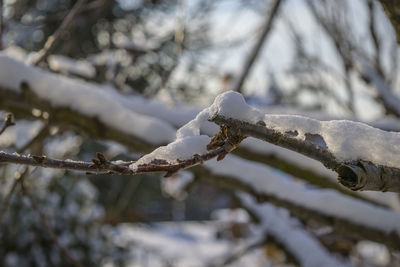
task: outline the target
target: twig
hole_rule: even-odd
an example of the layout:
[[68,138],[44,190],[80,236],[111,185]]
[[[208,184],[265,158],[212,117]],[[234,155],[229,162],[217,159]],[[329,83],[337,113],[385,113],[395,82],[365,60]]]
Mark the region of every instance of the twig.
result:
[[61,37],[64,33],[72,24],[76,15],[78,14],[86,1],[87,0],[78,0],[72,8],[71,10],[62,22],[58,29],[48,38],[44,46],[37,54],[35,58],[32,63],[33,65],[37,65],[48,57]]
[[18,171],[19,175],[18,176],[16,175],[9,191],[2,202],[2,204],[0,210],[0,220],[2,220],[3,216],[7,210],[8,206],[9,208],[9,203],[16,188],[20,180],[24,178],[28,171],[28,167],[24,166]]
[[48,158],[45,156],[35,156],[27,155],[29,156],[22,155],[16,154],[18,153],[11,154],[4,152],[0,152],[0,162],[5,163],[12,163],[24,165],[37,166],[48,168],[70,169],[71,170],[85,171],[93,173],[106,173],[110,171],[118,173],[125,174],[132,173],[128,166],[114,164],[110,162],[106,161],[103,162],[103,158],[102,154],[98,153],[99,158],[93,160],[93,162],[88,162],[68,160],[61,160]]
[[29,193],[26,188],[24,184],[24,179],[20,179],[19,181],[20,181],[21,190],[24,196],[26,196],[29,201],[32,208],[38,216],[39,218],[40,223],[49,234],[51,238],[55,244],[64,256],[75,266],[79,267],[83,267],[83,265],[76,259],[70,253],[59,241],[57,236],[55,232],[50,225],[46,219],[44,215],[39,209],[36,204],[33,198]]
[[13,117],[11,113],[10,113],[8,114],[7,114],[4,122],[1,129],[0,130],[0,136],[8,127],[12,126],[16,125],[15,124],[13,120]]
[[232,89],[233,91],[242,92],[242,86],[250,71],[269,33],[272,27],[273,22],[278,12],[279,7],[282,0],[275,0],[271,5],[272,7],[269,16],[268,15],[263,28],[263,30],[258,40],[250,54],[246,60],[240,75],[237,81],[234,85]]
[[[328,5],[329,1],[324,2],[308,0],[305,3],[307,4],[313,16],[326,33],[331,40],[342,62],[344,77],[345,88],[348,95],[347,105],[353,114],[355,110],[354,105],[354,89],[351,80],[352,60],[352,51],[354,50],[352,42],[349,38],[348,25],[349,25],[347,17],[339,12],[346,12],[346,8],[343,0],[341,4],[337,4],[338,9],[333,9]],[[326,11],[324,12],[316,7],[320,6]]]
[[90,162],[67,160],[52,159],[45,156],[40,156],[20,155],[16,153],[12,154],[0,151],[0,163],[10,163],[48,168],[55,168],[81,171],[85,171],[89,174],[112,173],[116,173],[124,175],[129,175],[156,172],[166,172],[165,177],[169,177],[178,171],[201,163],[215,157],[223,158],[227,153],[224,147],[219,148],[211,151],[203,155],[197,155],[185,160],[179,160],[175,163],[170,163],[160,160],[153,161],[147,164],[139,165],[136,171],[128,167],[133,162],[113,162],[107,161],[102,153],[97,153],[97,158],[95,158]]

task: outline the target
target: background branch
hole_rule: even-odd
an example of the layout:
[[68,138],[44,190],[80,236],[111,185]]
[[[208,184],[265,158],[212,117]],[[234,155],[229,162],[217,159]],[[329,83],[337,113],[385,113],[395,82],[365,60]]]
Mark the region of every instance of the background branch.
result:
[[397,38],[397,42],[400,43],[400,3],[396,0],[379,0],[383,7],[385,11],[386,15],[390,20],[396,33]]
[[77,267],[83,267],[82,263],[81,263],[73,256],[71,254],[59,241],[57,236],[53,228],[51,227],[43,213],[40,211],[35,202],[33,198],[29,193],[24,183],[24,178],[22,177],[19,181],[21,188],[22,194],[28,199],[31,206],[37,215],[39,219],[39,221],[42,226],[49,234],[52,240],[60,251],[71,264]]
[[62,36],[68,29],[72,24],[76,16],[80,11],[84,4],[85,4],[86,0],[78,0],[62,22],[58,29],[48,38],[44,46],[37,54],[35,58],[31,64],[36,65],[45,60],[51,53],[58,42]]
[[13,118],[12,114],[7,114],[4,121],[2,126],[0,130],[0,136],[8,127],[13,126],[16,124],[13,122]]
[[271,8],[269,14],[266,18],[265,24],[263,25],[262,32],[260,35],[258,40],[245,62],[242,70],[238,79],[234,84],[232,91],[242,92],[243,90],[242,86],[250,71],[263,45],[266,40],[269,33],[272,27],[275,18],[278,12],[280,5],[282,1],[280,0],[276,0],[271,4]]

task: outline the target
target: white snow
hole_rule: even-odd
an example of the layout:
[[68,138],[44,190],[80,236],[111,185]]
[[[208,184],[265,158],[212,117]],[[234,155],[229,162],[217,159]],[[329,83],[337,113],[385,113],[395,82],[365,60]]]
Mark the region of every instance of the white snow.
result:
[[[131,249],[132,252],[131,257],[136,266],[164,266],[168,264],[175,266],[195,267],[200,266],[220,266],[217,264],[244,242],[235,243],[230,240],[216,237],[220,226],[219,222],[212,221],[203,223],[191,222],[155,223],[151,227],[139,224],[120,224],[114,234],[113,238],[116,245]],[[228,266],[265,266],[270,264],[262,248],[259,248],[247,253]]]
[[393,167],[400,167],[400,155],[398,152],[400,148],[400,134],[393,132],[387,132],[362,123],[342,120],[324,121],[320,121],[300,116],[292,115],[265,115],[264,120],[267,126],[283,133],[289,131],[296,131],[300,134],[296,137],[304,141],[307,133],[320,135],[326,143],[328,150],[332,152],[340,161],[348,161],[361,159],[373,162],[377,164]]
[[367,226],[381,231],[388,234],[393,233],[400,235],[400,214],[342,194],[336,191],[327,189],[318,189],[307,187],[307,185],[296,180],[291,176],[262,164],[242,159],[233,155],[227,155],[224,160],[218,162],[215,160],[208,161],[203,165],[216,175],[221,175],[238,180],[250,186],[257,192],[261,194],[271,195],[294,204],[305,207],[316,212],[334,217],[343,219],[358,224]]
[[61,75],[53,74],[25,64],[3,55],[0,55],[0,86],[6,89],[16,90],[20,90],[20,84],[24,81],[28,83],[32,91],[41,98],[50,101],[55,107],[67,107],[79,112],[88,116],[96,117],[106,124],[125,133],[134,135],[144,140],[153,144],[160,144],[172,141],[174,139],[175,129],[169,124],[158,119],[136,113],[120,104],[107,90],[102,90],[102,88],[80,80],[68,78]]
[[166,146],[162,146],[156,149],[152,152],[144,156],[134,163],[130,165],[130,169],[136,170],[137,166],[149,163],[155,159],[164,160],[170,163],[176,162],[178,159],[183,160],[188,159],[192,157],[196,154],[205,154],[207,151],[206,147],[210,140],[209,136],[203,135],[198,136],[190,136],[185,138],[179,139],[171,143]]
[[155,150],[151,153],[143,157],[129,167],[135,171],[139,165],[149,163],[155,159],[161,159],[170,162],[174,162],[178,159],[182,160],[190,158],[195,154],[204,154],[207,152],[206,147],[210,140],[209,136],[200,134],[201,127],[205,124],[212,115],[217,113],[224,115],[232,114],[244,119],[248,118],[250,116],[256,116],[260,117],[261,113],[250,107],[246,104],[243,98],[237,97],[238,93],[229,92],[219,95],[211,106],[198,113],[195,119],[192,120],[180,128],[176,134],[176,140],[166,146],[161,147]]
[[79,75],[86,78],[92,78],[96,75],[96,71],[94,67],[87,61],[80,59],[81,60],[76,60],[60,55],[50,55],[47,60],[48,60],[49,65],[50,69],[63,73],[70,73],[74,74]]
[[167,179],[161,179],[161,188],[163,193],[178,200],[183,200],[186,198],[187,194],[185,191],[185,187],[194,180],[194,174],[188,171],[181,171],[170,177]]
[[184,160],[190,158],[196,154],[201,155],[207,153],[206,145],[210,143],[210,137],[207,135],[200,135],[200,129],[202,124],[206,123],[215,106],[213,105],[202,111],[192,120],[179,129],[176,134],[176,140],[166,146],[159,147],[151,153],[146,155],[134,163],[129,166],[135,171],[139,165],[150,163],[152,160],[157,159],[165,160],[170,163],[176,162],[178,160]]
[[258,204],[249,196],[244,194],[238,194],[243,205],[257,216],[261,221],[260,222],[262,230],[267,234],[272,236],[279,242],[299,260],[301,266],[315,267],[324,266],[330,266],[334,267],[339,266],[348,266],[351,264],[340,261],[334,257],[321,245],[317,239],[305,230],[297,219],[291,217],[288,211],[284,209],[276,207],[268,203]]

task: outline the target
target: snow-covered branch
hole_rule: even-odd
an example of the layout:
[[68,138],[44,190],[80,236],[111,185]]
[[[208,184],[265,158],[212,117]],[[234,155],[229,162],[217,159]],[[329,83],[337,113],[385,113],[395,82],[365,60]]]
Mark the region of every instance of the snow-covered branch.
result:
[[368,161],[357,159],[346,161],[342,161],[336,158],[328,149],[322,136],[317,134],[312,134],[306,133],[304,140],[298,138],[296,133],[299,129],[294,128],[283,133],[265,126],[265,122],[261,121],[257,124],[254,124],[231,118],[227,118],[217,114],[210,119],[210,120],[221,126],[224,125],[236,131],[240,130],[244,136],[250,136],[294,151],[319,161],[326,167],[335,171],[339,174],[339,181],[347,187],[353,190],[374,190],[400,192],[400,169],[372,163]]
[[294,218],[292,218],[287,210],[277,208],[272,205],[267,203],[259,204],[254,201],[250,196],[243,194],[239,195],[242,205],[255,214],[260,221],[259,223],[260,227],[265,234],[272,237],[280,244],[299,262],[301,266],[350,266],[350,264],[345,262],[341,262],[332,255],[323,247],[315,237],[311,235],[302,227],[301,223]]

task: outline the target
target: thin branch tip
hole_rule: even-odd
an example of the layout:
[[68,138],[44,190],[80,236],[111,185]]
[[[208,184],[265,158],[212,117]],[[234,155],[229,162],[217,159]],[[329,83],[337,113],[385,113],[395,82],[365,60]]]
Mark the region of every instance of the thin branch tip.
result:
[[5,118],[1,129],[0,130],[0,135],[9,127],[16,125],[15,121],[14,123],[13,115],[12,113],[8,113]]

